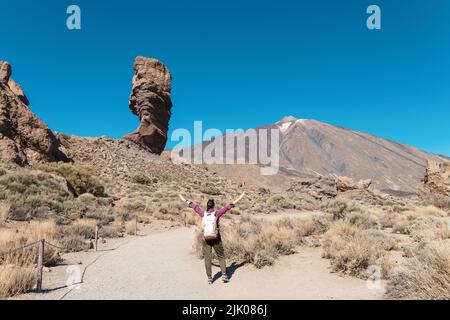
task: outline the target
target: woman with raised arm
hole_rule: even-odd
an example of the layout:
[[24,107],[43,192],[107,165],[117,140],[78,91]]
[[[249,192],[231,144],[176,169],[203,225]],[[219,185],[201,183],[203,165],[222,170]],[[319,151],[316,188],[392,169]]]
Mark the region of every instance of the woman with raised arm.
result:
[[244,191],[237,199],[230,203],[225,205],[224,207],[217,211],[215,211],[215,203],[213,199],[208,200],[206,210],[201,209],[199,205],[192,201],[186,200],[180,193],[179,197],[184,202],[198,214],[202,218],[203,234],[203,249],[206,273],[208,278],[208,283],[213,284],[212,271],[212,249],[214,249],[218,257],[222,275],[222,280],[226,284],[229,280],[226,270],[226,263],[222,241],[219,229],[219,219],[228,211],[235,207],[238,202],[244,197],[245,193]]

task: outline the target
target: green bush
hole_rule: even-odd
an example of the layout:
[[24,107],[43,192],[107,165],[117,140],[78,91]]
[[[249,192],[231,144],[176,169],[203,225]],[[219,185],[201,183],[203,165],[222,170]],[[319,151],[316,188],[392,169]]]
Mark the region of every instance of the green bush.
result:
[[65,178],[69,184],[76,196],[86,193],[90,193],[98,197],[104,196],[104,188],[101,184],[98,179],[89,168],[67,163],[58,162],[60,163],[51,163],[38,166],[38,169],[42,171],[59,175]]
[[157,181],[155,178],[153,179],[149,177],[145,174],[141,172],[137,172],[139,173],[134,174],[133,179],[136,183],[144,185],[149,185],[153,183],[156,183]]
[[202,193],[215,196],[220,195],[222,195],[222,193],[217,187],[210,183],[207,183],[201,187],[200,190]]
[[286,209],[290,209],[294,207],[294,205],[282,195],[273,195],[267,199],[267,204],[271,207],[275,209],[280,209],[278,208]]
[[53,176],[47,173],[36,171],[21,170],[16,172],[10,172],[0,177],[0,200],[5,200],[11,203],[11,219],[15,219],[15,216],[20,217],[20,220],[27,220],[37,216],[41,217],[49,213],[55,213],[67,215],[71,212],[78,211],[80,205],[71,193],[67,191],[64,185]]

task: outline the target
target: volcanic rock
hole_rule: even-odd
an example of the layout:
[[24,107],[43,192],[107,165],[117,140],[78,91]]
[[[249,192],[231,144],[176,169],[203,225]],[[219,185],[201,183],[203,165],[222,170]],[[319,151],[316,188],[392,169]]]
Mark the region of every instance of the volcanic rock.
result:
[[59,143],[56,137],[43,121],[42,121],[32,112],[28,106],[28,100],[21,87],[10,78],[12,73],[10,64],[6,62],[0,61],[0,161],[13,164],[24,165],[40,161],[48,161],[61,160],[62,155],[58,149]]
[[157,154],[161,154],[166,146],[167,140],[167,135],[171,113],[172,103],[170,95],[171,91],[171,82],[172,78],[168,69],[157,59],[141,57],[137,57],[134,64],[135,74],[133,78],[133,85],[129,103],[129,107],[133,114],[137,115],[140,120],[140,125],[138,129],[132,133],[125,136],[124,138],[134,142],[151,152]]
[[433,161],[429,161],[426,170],[423,183],[419,190],[419,195],[424,196],[440,196],[445,197],[450,199],[450,162],[437,163]]

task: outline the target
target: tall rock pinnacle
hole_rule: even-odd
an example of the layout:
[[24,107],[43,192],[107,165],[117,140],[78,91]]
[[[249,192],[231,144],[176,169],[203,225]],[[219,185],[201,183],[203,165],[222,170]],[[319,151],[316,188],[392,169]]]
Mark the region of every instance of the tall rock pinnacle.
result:
[[130,110],[140,118],[140,125],[134,132],[127,135],[124,138],[136,143],[153,153],[158,154],[162,154],[167,142],[167,135],[171,113],[172,103],[170,95],[171,91],[171,82],[172,78],[168,69],[157,59],[141,57],[137,57],[134,64],[135,74],[133,78],[133,84],[129,104]]

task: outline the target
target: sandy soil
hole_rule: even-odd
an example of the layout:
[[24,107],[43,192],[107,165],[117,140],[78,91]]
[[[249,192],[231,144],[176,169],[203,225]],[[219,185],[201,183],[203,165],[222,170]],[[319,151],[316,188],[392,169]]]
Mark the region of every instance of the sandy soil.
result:
[[[242,266],[232,265],[229,269],[231,276],[231,283],[223,284],[219,279],[212,285],[207,285],[203,262],[194,255],[192,248],[194,229],[181,228],[147,235],[111,241],[98,252],[76,253],[64,257],[69,264],[52,268],[51,272],[45,274],[44,283],[47,293],[22,295],[17,299],[192,299],[381,299],[383,294],[382,290],[367,289],[365,281],[349,277],[344,277],[330,272],[328,261],[320,257],[320,248],[299,248],[297,254],[281,258],[273,267],[267,267],[260,270],[248,265]],[[68,275],[65,270],[72,265],[77,266],[84,279],[80,285],[69,289],[66,285]],[[214,272],[219,270],[215,267]]]

